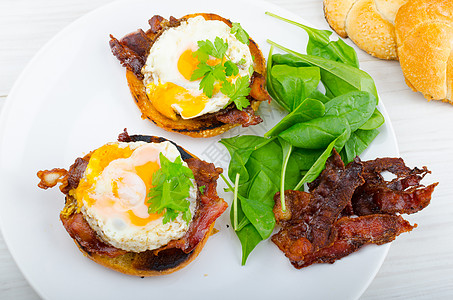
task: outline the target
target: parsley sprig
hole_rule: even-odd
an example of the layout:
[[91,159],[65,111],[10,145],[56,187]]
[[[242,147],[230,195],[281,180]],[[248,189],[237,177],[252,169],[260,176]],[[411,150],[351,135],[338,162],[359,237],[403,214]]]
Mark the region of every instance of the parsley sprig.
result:
[[164,213],[163,224],[176,219],[177,216],[182,212],[183,221],[190,222],[192,217],[189,207],[191,202],[187,199],[190,193],[189,191],[193,184],[190,179],[194,178],[192,171],[188,167],[184,166],[180,157],[177,157],[173,163],[161,153],[159,156],[160,160],[161,168],[154,173],[152,181],[153,186],[148,193],[149,213]]
[[232,27],[230,32],[235,35],[236,38],[241,42],[247,45],[249,45],[249,36],[247,32],[241,27],[240,23],[234,23],[233,22]]
[[230,99],[226,106],[233,102],[236,104],[237,109],[241,110],[246,107],[250,105],[249,99],[245,98],[249,95],[250,91],[249,82],[249,76],[245,76],[237,79],[235,83],[231,83],[227,81],[223,83],[220,91],[224,94],[227,95]]
[[[234,102],[239,111],[251,104],[247,98],[250,92],[249,82],[250,82],[250,76],[244,76],[237,78],[235,82],[231,82],[226,78],[239,75],[239,69],[238,65],[244,64],[246,60],[242,59],[236,64],[231,61],[226,54],[228,47],[228,43],[219,37],[216,37],[214,42],[207,40],[197,42],[198,48],[193,55],[198,58],[199,63],[192,75],[190,80],[193,81],[201,79],[199,87],[205,95],[211,98],[214,93],[214,87],[217,81],[221,84],[220,91],[230,99],[226,106]],[[230,32],[241,42],[248,45],[249,41],[249,37],[246,31],[241,27],[239,23],[233,23],[232,27]],[[214,63],[208,59],[212,57],[216,58],[218,62]]]

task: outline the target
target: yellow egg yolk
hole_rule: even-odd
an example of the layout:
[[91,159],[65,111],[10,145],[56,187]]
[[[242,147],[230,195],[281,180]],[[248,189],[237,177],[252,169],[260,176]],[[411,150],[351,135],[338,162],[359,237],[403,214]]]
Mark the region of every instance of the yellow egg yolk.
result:
[[[111,183],[111,191],[114,197],[102,196],[102,201],[95,199],[91,196],[95,190],[97,181],[103,170],[114,160],[125,158],[129,158],[132,154],[134,150],[127,147],[120,147],[116,144],[107,144],[94,151],[91,155],[89,163],[87,166],[84,178],[81,179],[75,193],[75,196],[78,202],[78,206],[82,207],[84,199],[87,206],[91,206],[95,205],[99,209],[111,209],[119,199],[119,188],[124,185],[124,178],[120,177],[114,178]],[[152,180],[153,174],[161,167],[157,161],[149,161],[142,165],[135,166],[132,171],[142,179],[147,191],[152,187]],[[160,218],[163,214],[151,213],[145,218],[137,216],[132,209],[125,210],[126,217],[133,224],[137,226],[143,226],[154,220]],[[144,203],[148,208],[149,204],[147,202],[148,198],[144,196]]]
[[[180,115],[184,118],[191,118],[196,116],[202,112],[209,100],[209,98],[204,94],[197,96],[192,95],[188,90],[171,82],[165,82],[167,83],[155,85],[154,83],[147,84],[148,92],[148,97],[157,111],[169,118],[177,121],[177,115],[172,105],[178,105],[181,110]],[[198,67],[199,61],[193,54],[194,52],[190,49],[186,49],[181,55],[178,60],[177,66],[180,73],[185,79],[190,81],[193,73]],[[214,58],[208,60],[207,64],[212,66],[218,64],[221,60]],[[220,84],[216,83],[214,89],[214,95],[220,90]]]

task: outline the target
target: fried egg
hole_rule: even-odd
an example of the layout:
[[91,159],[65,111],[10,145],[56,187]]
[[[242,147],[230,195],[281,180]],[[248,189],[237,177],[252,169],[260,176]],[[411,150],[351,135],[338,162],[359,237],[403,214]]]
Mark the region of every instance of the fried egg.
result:
[[[178,114],[184,119],[189,119],[218,111],[228,104],[229,98],[220,92],[220,83],[214,84],[214,95],[210,98],[205,95],[200,88],[201,79],[193,81],[189,80],[200,62],[193,54],[198,48],[197,42],[209,40],[213,43],[218,36],[228,43],[228,49],[225,56],[239,67],[239,74],[227,79],[234,83],[237,77],[248,76],[250,67],[254,62],[248,45],[241,43],[234,35],[230,33],[231,29],[228,25],[221,21],[215,20],[205,20],[201,15],[184,21],[178,26],[167,29],[159,36],[152,46],[145,65],[142,69],[145,84],[148,97],[156,109],[168,118],[176,120]],[[211,57],[207,64],[218,64],[219,60]]]
[[[148,208],[147,195],[151,185],[153,174],[160,168],[159,153],[161,153],[172,162],[180,155],[176,147],[168,141],[160,143],[151,143],[139,142],[127,143],[119,142],[107,144],[99,148],[92,153],[84,175],[75,191],[75,196],[82,213],[89,224],[104,241],[120,249],[135,252],[157,249],[172,240],[181,238],[188,230],[190,223],[184,221],[181,214],[174,220],[163,224],[163,214],[149,213]],[[197,193],[196,184],[193,180],[189,198],[191,215],[195,213]]]

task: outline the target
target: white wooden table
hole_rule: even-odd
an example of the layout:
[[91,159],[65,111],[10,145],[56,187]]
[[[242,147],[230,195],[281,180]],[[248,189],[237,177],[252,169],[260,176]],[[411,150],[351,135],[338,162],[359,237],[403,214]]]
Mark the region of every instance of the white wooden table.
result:
[[[407,217],[412,222],[420,224],[411,234],[403,234],[393,243],[381,269],[361,299],[453,299],[453,128],[453,105],[436,102],[428,102],[419,94],[414,94],[405,84],[398,63],[377,60],[359,51],[359,57],[362,68],[373,76],[382,79],[376,81],[378,91],[387,109],[395,130],[401,155],[409,166],[428,166],[432,173],[429,180],[441,182],[434,193],[431,205],[420,213]],[[0,109],[1,109],[15,80],[31,58],[52,36],[77,18],[112,0],[0,0]],[[27,282],[13,260],[0,233],[0,299],[40,299]],[[326,23],[323,17],[322,0],[269,0],[301,16],[316,26],[325,27]]]

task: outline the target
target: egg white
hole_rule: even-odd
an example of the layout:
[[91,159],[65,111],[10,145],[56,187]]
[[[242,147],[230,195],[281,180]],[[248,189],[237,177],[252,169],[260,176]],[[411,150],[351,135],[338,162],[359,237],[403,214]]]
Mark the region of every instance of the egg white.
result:
[[[151,82],[155,85],[163,84],[167,82],[173,83],[188,90],[195,97],[201,95],[203,91],[199,89],[200,80],[192,81],[185,79],[183,75],[179,72],[177,64],[182,53],[188,49],[195,51],[198,49],[197,42],[207,40],[214,41],[218,36],[228,43],[228,48],[226,55],[233,63],[238,64],[242,60],[245,62],[239,66],[239,76],[241,77],[250,75],[249,70],[253,63],[253,59],[248,45],[240,42],[234,35],[230,33],[231,29],[228,25],[221,21],[215,20],[206,20],[201,16],[197,16],[182,22],[179,26],[170,28],[164,31],[153,44],[151,48],[145,66],[141,69],[144,76],[144,82],[145,86]],[[193,118],[209,113],[212,113],[220,110],[229,102],[229,98],[219,91],[211,98],[200,113],[190,117],[181,116],[186,119]],[[182,110],[177,104],[173,104],[172,108],[180,115]]]
[[[129,174],[130,178],[126,182],[119,194],[123,198],[116,198],[112,193],[111,180],[128,172],[137,165],[141,165],[151,160],[156,161],[160,152],[172,162],[180,155],[176,147],[171,142],[154,143],[137,142],[133,143],[115,143],[122,147],[129,147],[134,150],[130,158],[112,160],[107,167],[96,178],[95,185],[89,195],[89,199],[82,199],[84,206],[80,209],[88,223],[104,241],[119,249],[135,252],[157,249],[171,241],[183,237],[191,224],[183,220],[181,214],[174,220],[163,224],[163,217],[151,221],[144,226],[137,226],[131,223],[126,211],[131,210],[139,217],[146,218],[148,208],[142,200],[137,201],[134,194],[136,189],[140,195],[146,195],[148,191],[143,190],[144,183],[140,181],[140,177]],[[196,184],[193,180],[189,198],[191,215],[195,213],[197,192]],[[107,208],[96,204],[96,200],[100,201],[104,196],[115,200],[115,204]],[[92,171],[88,165],[85,175]]]

